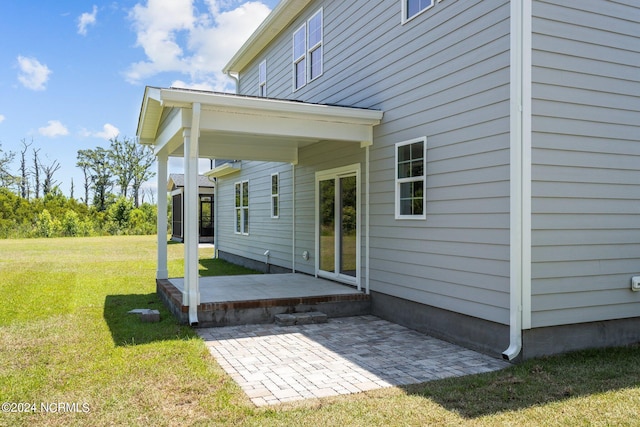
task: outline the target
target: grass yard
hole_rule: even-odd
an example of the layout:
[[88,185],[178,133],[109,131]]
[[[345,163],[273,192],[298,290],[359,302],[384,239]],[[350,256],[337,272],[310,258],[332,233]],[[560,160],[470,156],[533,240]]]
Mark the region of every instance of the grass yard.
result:
[[[0,403],[14,402],[0,413],[0,426],[57,426],[80,425],[103,426],[228,425],[285,426],[510,425],[640,425],[640,346],[585,352],[531,361],[496,373],[439,381],[403,388],[392,388],[354,395],[308,401],[271,408],[254,408],[239,388],[212,359],[202,342],[190,328],[177,325],[155,295],[155,239],[149,236],[23,240],[0,240]],[[136,317],[126,314],[130,309],[152,307],[161,310],[161,323],[141,324]],[[231,274],[245,271],[207,259],[202,260],[202,274]],[[169,245],[170,276],[182,276],[182,245]],[[7,408],[28,412],[6,412]]]

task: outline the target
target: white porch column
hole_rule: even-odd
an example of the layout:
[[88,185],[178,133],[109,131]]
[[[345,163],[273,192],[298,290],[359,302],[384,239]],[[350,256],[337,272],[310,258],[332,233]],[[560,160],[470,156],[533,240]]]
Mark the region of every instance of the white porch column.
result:
[[184,268],[185,290],[183,297],[183,305],[189,306],[189,324],[198,324],[197,308],[200,302],[198,267],[198,246],[199,242],[198,229],[198,188],[199,124],[200,104],[194,104],[192,129],[185,129],[183,133],[184,145],[185,178],[184,209]]
[[158,168],[157,175],[158,202],[157,223],[157,268],[156,279],[168,279],[167,254],[167,242],[168,238],[167,231],[168,220],[167,209],[167,194],[165,190],[167,184],[168,156],[165,152],[161,152],[157,157]]

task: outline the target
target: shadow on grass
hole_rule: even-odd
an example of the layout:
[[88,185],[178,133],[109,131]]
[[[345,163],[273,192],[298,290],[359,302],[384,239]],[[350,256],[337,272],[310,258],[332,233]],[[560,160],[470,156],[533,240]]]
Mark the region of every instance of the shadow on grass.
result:
[[[640,388],[640,344],[627,347],[584,351],[531,360],[504,370],[490,373],[449,379],[402,387],[407,394],[425,397],[439,404],[448,410],[470,419],[508,411],[514,411],[574,398],[630,388]],[[615,395],[610,399],[625,399]]]
[[199,275],[204,277],[211,276],[225,276],[238,275],[259,274],[263,273],[231,263],[221,259],[203,258],[199,258]]
[[[106,295],[104,306],[104,318],[110,330],[115,346],[121,346],[136,345],[159,341],[182,339],[188,339],[196,335],[188,326],[179,325],[177,321],[163,305],[156,294],[151,294],[111,295]],[[143,323],[138,315],[127,313],[134,309],[154,309],[160,311],[160,322],[154,323]]]

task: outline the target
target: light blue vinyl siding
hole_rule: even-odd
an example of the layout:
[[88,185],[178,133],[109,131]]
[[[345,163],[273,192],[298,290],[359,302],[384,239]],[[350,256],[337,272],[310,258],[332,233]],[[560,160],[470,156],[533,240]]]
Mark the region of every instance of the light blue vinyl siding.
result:
[[[444,1],[401,26],[401,3],[396,0],[372,1],[350,1],[326,0],[311,2],[302,14],[241,72],[240,93],[256,95],[258,63],[266,58],[269,64],[269,96],[340,105],[384,110],[383,123],[374,128],[374,143],[370,151],[371,223],[371,290],[497,322],[508,324],[509,313],[509,0]],[[312,175],[317,171],[364,161],[364,149],[319,144],[301,150],[297,176],[297,251],[310,250],[312,257],[307,264],[297,257],[296,266],[303,271],[313,273],[314,224]],[[394,164],[396,143],[427,136],[427,159],[426,220],[395,220]],[[324,71],[322,76],[293,93],[291,39],[294,30],[322,7],[324,16]],[[253,179],[243,169],[243,179]]]
[[533,144],[532,227],[532,327],[540,327],[639,316],[640,293],[630,292],[630,277],[640,272],[640,3],[632,1],[569,0],[544,1],[536,0],[533,4]]
[[[291,238],[292,234],[291,221],[292,207],[291,166],[287,164],[274,163],[248,162],[242,161],[242,173],[231,174],[218,179],[218,193],[217,204],[218,226],[217,230],[218,248],[223,251],[237,254],[260,261],[265,261],[264,252],[270,250],[270,263],[291,269]],[[240,235],[235,233],[234,183],[249,180],[249,235]],[[280,173],[280,217],[276,219],[271,218],[271,173]]]

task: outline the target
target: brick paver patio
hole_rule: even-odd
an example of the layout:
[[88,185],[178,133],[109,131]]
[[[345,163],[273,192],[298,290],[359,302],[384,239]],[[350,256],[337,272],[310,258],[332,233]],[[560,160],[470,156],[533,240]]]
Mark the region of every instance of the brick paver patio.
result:
[[291,326],[284,327],[271,324],[199,329],[197,331],[223,369],[239,384],[255,405],[260,406],[310,398],[318,398],[365,391],[385,387],[419,383],[442,378],[489,372],[507,367],[509,363],[434,338],[372,316],[360,316],[345,318],[329,319],[329,323]]

